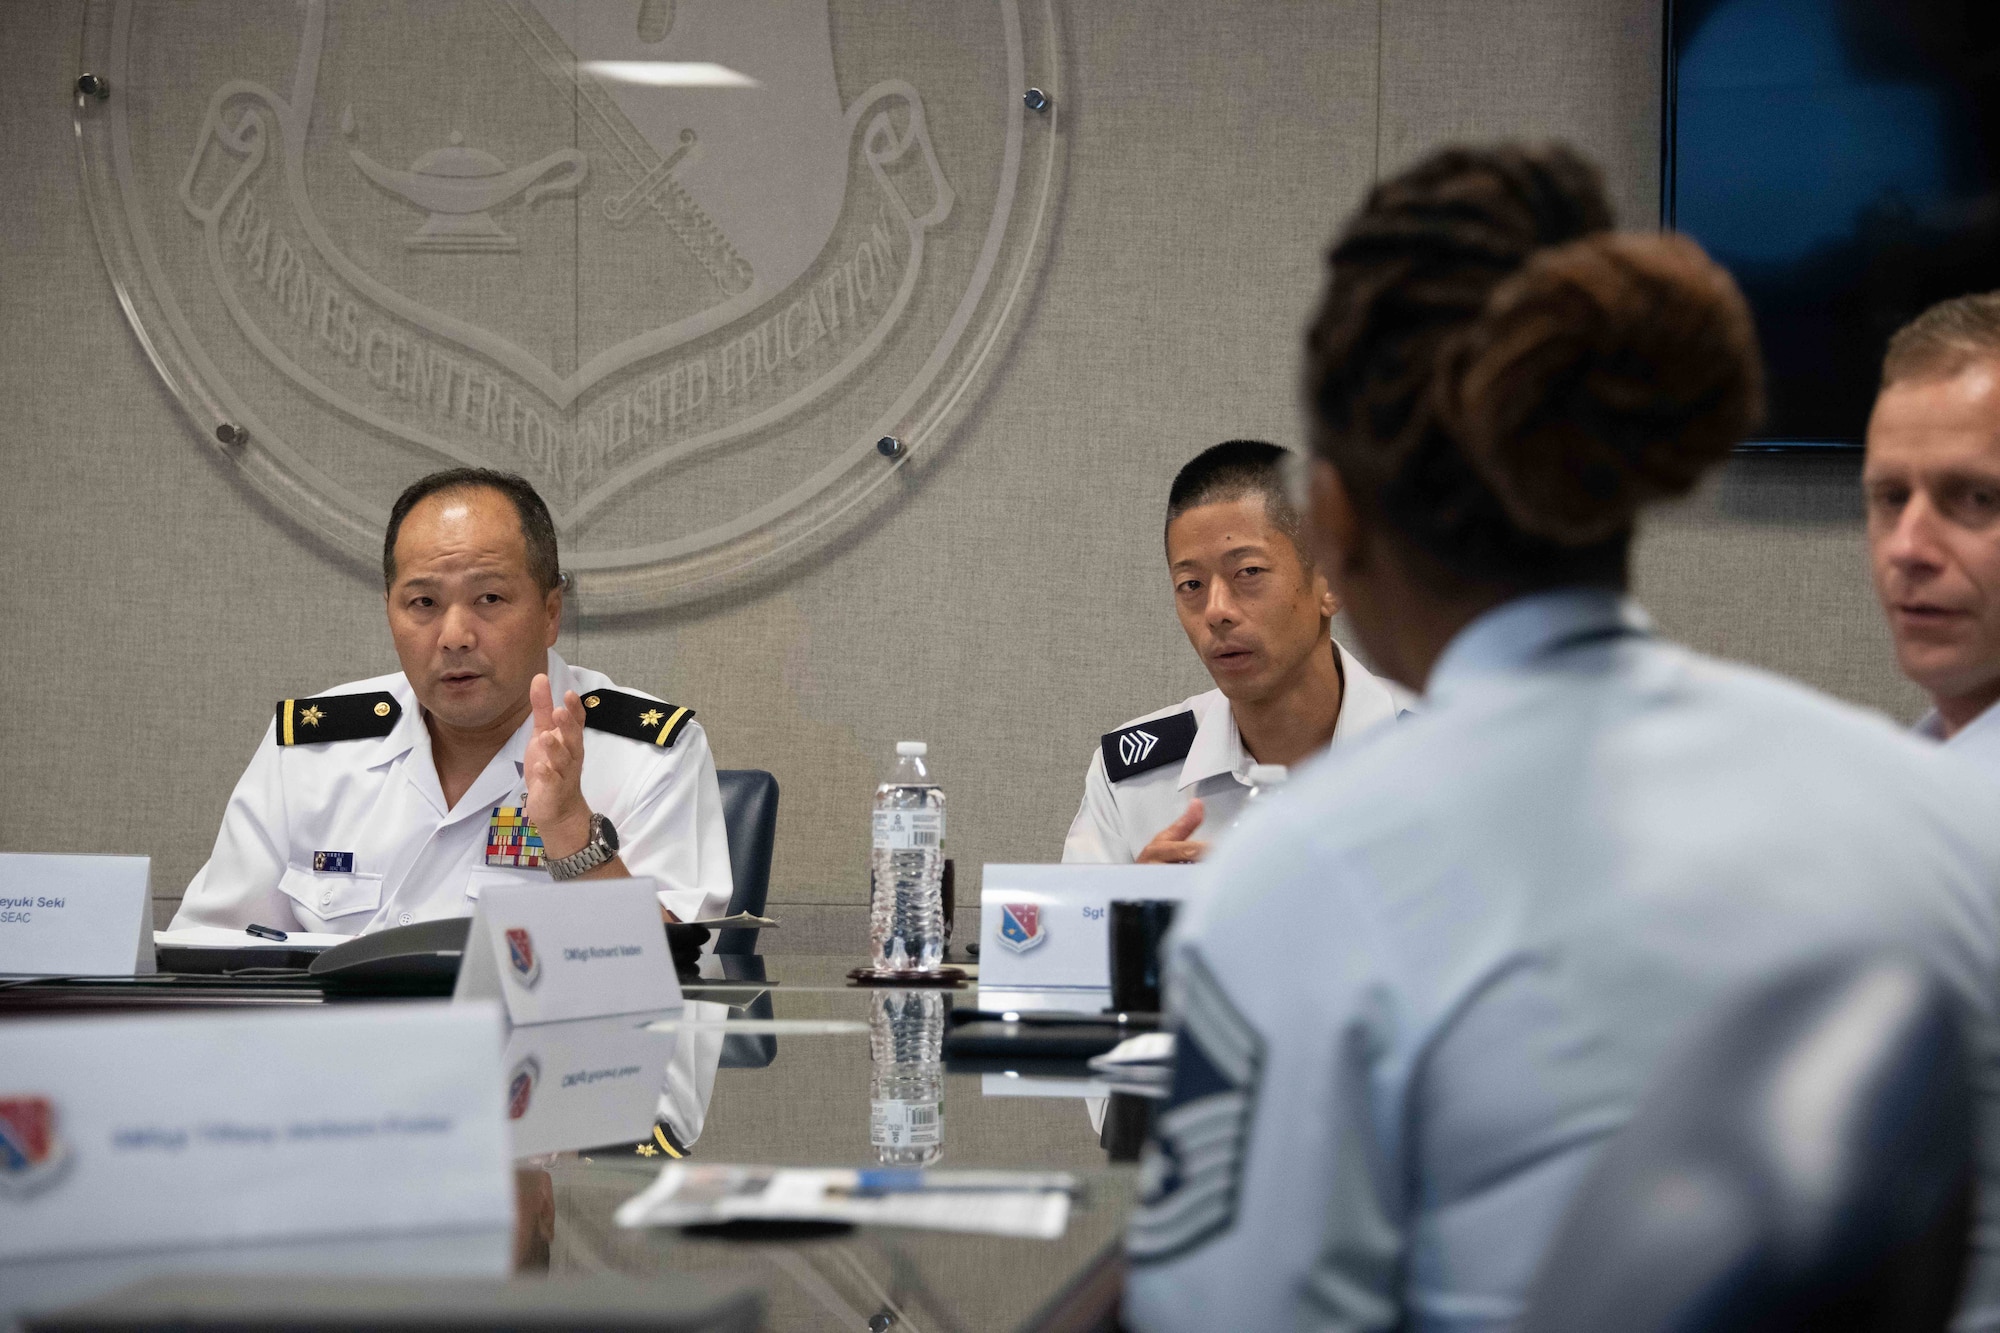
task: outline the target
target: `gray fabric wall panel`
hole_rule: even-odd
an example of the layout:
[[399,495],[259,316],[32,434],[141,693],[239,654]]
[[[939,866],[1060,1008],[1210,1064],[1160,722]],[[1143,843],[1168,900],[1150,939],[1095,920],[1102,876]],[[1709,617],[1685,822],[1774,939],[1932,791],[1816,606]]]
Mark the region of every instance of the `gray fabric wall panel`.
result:
[[1704,651],[1752,662],[1903,720],[1914,720],[1926,706],[1922,694],[1895,669],[1888,633],[1869,586],[1859,485],[1859,458],[1852,455],[1782,457],[1753,455],[1736,459],[1687,503],[1657,515],[1641,542],[1635,572],[1637,593],[1667,632]]
[[155,897],[174,899],[207,854],[224,801],[281,696],[395,668],[376,589],[349,567],[335,564],[235,482],[162,388],[118,310],[83,209],[69,114],[81,5],[7,6],[0,26],[0,237],[0,377],[6,484],[0,546],[8,576],[0,600],[0,751],[9,769],[0,810],[0,848],[151,854]]
[[1660,0],[1384,0],[1382,14],[1381,167],[1392,172],[1442,143],[1465,139],[1566,139],[1587,151],[1602,165],[1615,204],[1627,225],[1649,226],[1658,216],[1658,157],[1662,21]]
[[[905,469],[868,522],[784,577],[692,608],[586,625],[560,645],[569,658],[698,708],[724,766],[771,768],[784,786],[771,908],[788,923],[765,947],[859,949],[864,933],[866,807],[880,761],[899,737],[930,740],[952,800],[951,845],[968,905],[983,861],[1053,859],[1078,799],[1083,766],[1101,730],[1207,686],[1173,619],[1159,555],[1159,512],[1172,471],[1199,447],[1233,434],[1297,443],[1297,327],[1316,297],[1325,240],[1375,176],[1456,135],[1567,136],[1599,157],[1628,220],[1648,222],[1657,208],[1657,0],[1351,0],[1221,6],[1097,1],[1064,15],[1063,195],[1041,275],[1008,356],[961,418],[948,448]],[[0,11],[0,388],[6,473],[0,755],[8,767],[0,848],[149,852],[164,910],[204,857],[227,794],[278,698],[395,668],[376,587],[243,488],[160,388],[117,310],[82,209],[65,93],[75,65],[81,7],[74,3]],[[1652,527],[1639,554],[1639,590],[1670,632],[1904,715],[1917,701],[1896,675],[1864,581],[1852,463],[1750,458]]]

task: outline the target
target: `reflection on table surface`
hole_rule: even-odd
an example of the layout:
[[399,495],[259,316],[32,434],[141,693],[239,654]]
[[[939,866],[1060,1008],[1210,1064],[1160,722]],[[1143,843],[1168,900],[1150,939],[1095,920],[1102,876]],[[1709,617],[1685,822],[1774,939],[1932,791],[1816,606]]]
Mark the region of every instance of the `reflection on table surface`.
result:
[[[516,1268],[567,1276],[692,1274],[756,1284],[767,1293],[769,1327],[776,1329],[864,1329],[886,1312],[899,1330],[1010,1329],[1033,1313],[1120,1231],[1136,1183],[1132,1167],[1110,1164],[1080,1097],[984,1096],[981,1075],[945,1073],[938,1054],[948,1007],[978,1005],[977,990],[857,989],[845,980],[853,958],[782,956],[709,961],[703,981],[683,981],[691,1005],[680,1021],[662,1025],[678,1037],[659,1115],[671,1124],[670,1141],[543,1155],[519,1162]],[[814,1240],[703,1239],[671,1230],[628,1231],[614,1225],[614,1209],[648,1184],[676,1149],[694,1161],[856,1167],[892,1163],[1071,1171],[1085,1183],[1064,1237],[1052,1242],[868,1228]]]
[[[846,978],[858,957],[711,957],[681,979],[687,1005],[677,1013],[515,1028],[508,1035],[503,1089],[517,1152],[514,1269],[523,1275],[669,1277],[686,1274],[763,1290],[772,1329],[980,1330],[1013,1328],[1043,1305],[1120,1233],[1136,1186],[1136,1170],[1109,1162],[1078,1081],[945,1072],[939,1055],[948,1012],[981,1003],[975,989],[857,989]],[[697,1162],[850,1168],[892,1164],[1071,1172],[1083,1184],[1064,1236],[1054,1242],[871,1227],[804,1238],[715,1238],[669,1230],[625,1230],[612,1215],[676,1157]],[[0,1022],[35,1022],[52,1015],[270,1004],[404,1003],[395,999],[328,996],[303,979],[157,977],[32,980],[0,989]],[[990,993],[997,1006],[1029,1007],[1014,995]],[[1101,993],[1072,1002],[1079,1008],[1101,1006]]]

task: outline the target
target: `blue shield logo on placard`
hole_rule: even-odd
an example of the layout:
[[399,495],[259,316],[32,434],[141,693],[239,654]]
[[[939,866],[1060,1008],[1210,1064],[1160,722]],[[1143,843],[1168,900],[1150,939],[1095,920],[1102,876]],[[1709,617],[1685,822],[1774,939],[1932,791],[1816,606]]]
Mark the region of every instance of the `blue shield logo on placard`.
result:
[[49,1098],[35,1095],[0,1097],[0,1193],[20,1197],[36,1193],[53,1183],[68,1163],[70,1153],[57,1132],[55,1109]]
[[509,928],[505,932],[511,966],[521,986],[532,988],[541,976],[540,964],[531,936],[525,928]]
[[1007,903],[1002,906],[999,930],[1000,943],[1017,952],[1024,952],[1041,944],[1047,939],[1048,933],[1042,917],[1041,904],[1019,903]]

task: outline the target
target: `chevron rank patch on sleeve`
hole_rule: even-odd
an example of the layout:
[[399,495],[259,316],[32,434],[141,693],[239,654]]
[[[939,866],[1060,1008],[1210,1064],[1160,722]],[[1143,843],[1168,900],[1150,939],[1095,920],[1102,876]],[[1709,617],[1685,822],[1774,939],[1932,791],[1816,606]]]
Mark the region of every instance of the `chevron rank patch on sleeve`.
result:
[[1189,1251],[1233,1225],[1264,1053],[1263,1038],[1237,1011],[1200,958],[1190,950],[1176,960],[1181,989],[1173,1082],[1167,1104],[1156,1113],[1153,1136],[1142,1155],[1139,1205],[1128,1227],[1127,1254],[1134,1263],[1161,1262]]
[[401,707],[387,691],[280,700],[276,706],[277,739],[281,747],[381,737],[391,733],[401,716]]
[[1192,710],[1135,724],[1102,736],[1101,745],[1107,777],[1114,783],[1157,768],[1184,760],[1190,751],[1198,729],[1196,716]]
[[695,716],[694,709],[615,690],[596,689],[582,695],[587,727],[666,748],[671,747]]

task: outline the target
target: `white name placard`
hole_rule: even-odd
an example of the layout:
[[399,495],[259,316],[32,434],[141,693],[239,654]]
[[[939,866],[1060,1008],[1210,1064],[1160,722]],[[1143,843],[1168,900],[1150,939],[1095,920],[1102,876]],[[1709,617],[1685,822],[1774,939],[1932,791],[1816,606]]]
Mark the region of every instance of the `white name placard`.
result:
[[516,1025],[675,1009],[682,1003],[652,880],[630,878],[550,884],[493,884],[477,900],[454,993],[454,1000],[499,999]]
[[498,1007],[433,1004],[0,1023],[0,1289],[35,1286],[22,1261],[138,1251],[217,1251],[304,1238],[440,1232],[492,1234],[496,1266],[504,1271],[514,1192],[500,1086],[503,1031]]
[[649,1029],[646,1025],[660,1015],[631,1014],[614,1017],[538,1024],[512,1029],[503,1056],[506,1081],[506,1106],[514,1154],[517,1158],[639,1140],[650,1134],[678,1039],[674,1029]]
[[150,859],[130,856],[0,853],[0,974],[128,976],[155,972],[149,887]]
[[981,990],[1068,988],[1105,990],[1109,985],[1109,904],[1115,900],[1184,900],[1196,887],[1194,869],[1179,865],[987,864],[982,876],[979,985]]

